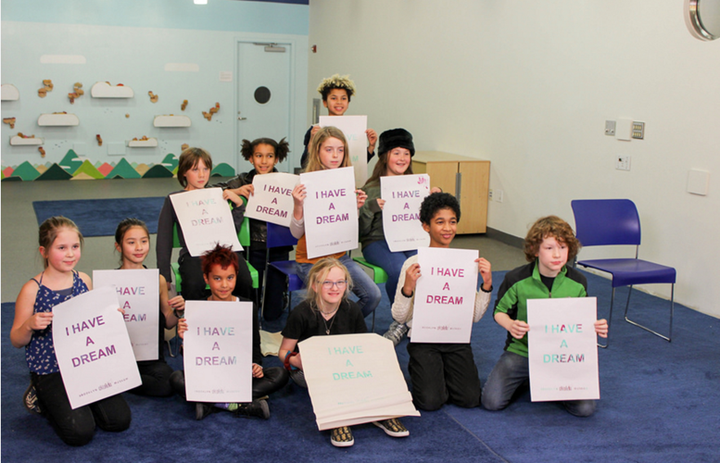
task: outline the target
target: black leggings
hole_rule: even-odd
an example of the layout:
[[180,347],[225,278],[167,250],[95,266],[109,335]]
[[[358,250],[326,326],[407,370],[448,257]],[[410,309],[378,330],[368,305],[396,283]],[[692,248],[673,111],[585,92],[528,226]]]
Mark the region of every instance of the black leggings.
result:
[[137,362],[138,369],[140,373],[142,384],[128,392],[144,396],[161,397],[167,397],[173,395],[174,392],[171,387],[169,380],[173,370],[164,360],[153,360],[149,361],[141,361]]
[[[252,378],[252,399],[255,400],[268,395],[279,390],[287,384],[289,377],[289,373],[282,367],[263,368],[264,377],[260,378]],[[180,370],[175,370],[170,378],[170,383],[174,391],[183,397],[186,397],[185,392],[185,384],[184,371]]]
[[131,412],[123,397],[119,394],[73,410],[70,405],[60,373],[53,373],[46,375],[31,374],[31,380],[36,390],[42,412],[48,419],[59,437],[68,445],[81,446],[90,442],[94,434],[96,425],[105,431],[114,432],[124,431],[129,427],[131,420]]

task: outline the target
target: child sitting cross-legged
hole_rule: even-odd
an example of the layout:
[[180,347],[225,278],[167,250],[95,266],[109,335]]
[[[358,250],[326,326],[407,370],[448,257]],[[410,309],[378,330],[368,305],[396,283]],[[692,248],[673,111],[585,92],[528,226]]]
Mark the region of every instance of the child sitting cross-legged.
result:
[[[410,356],[409,369],[412,382],[412,390],[413,402],[417,408],[430,411],[440,409],[445,402],[468,408],[480,405],[481,386],[470,343],[416,343],[410,342],[407,347]],[[456,233],[457,223],[460,218],[460,208],[457,199],[448,193],[432,193],[421,203],[420,218],[423,228],[430,235],[430,247],[449,248]],[[414,303],[414,292],[422,271],[416,254],[406,260],[402,268],[392,309],[393,319],[399,323],[405,323],[409,328],[408,337],[412,339],[412,322]],[[476,260],[483,283],[476,295],[473,316],[473,321],[478,322],[485,312],[489,304],[492,287],[491,263],[482,257]]]
[[[282,367],[275,367],[263,369],[260,348],[260,336],[256,311],[253,311],[252,388],[252,395],[253,401],[249,403],[219,403],[215,404],[200,402],[195,404],[196,419],[200,420],[211,413],[220,410],[228,410],[239,416],[252,416],[268,419],[270,415],[269,407],[264,397],[282,388],[288,381],[288,374]],[[230,247],[217,245],[214,249],[205,253],[202,257],[202,268],[205,280],[210,287],[211,295],[207,301],[221,301],[232,302],[240,300],[233,292],[236,283],[239,266],[239,262],[237,256]],[[170,380],[171,385],[178,394],[185,396],[185,384],[184,371],[178,370],[171,375]],[[178,334],[182,339],[189,327],[185,318],[181,318],[178,322]]]
[[[294,382],[302,387],[308,387],[304,376],[302,359],[297,347],[298,343],[317,335],[331,335],[365,333],[367,329],[360,307],[354,302],[348,299],[352,286],[352,278],[347,268],[337,258],[327,257],[321,259],[313,265],[308,274],[306,299],[291,311],[282,334],[283,338],[278,355],[284,362]],[[391,437],[407,437],[410,433],[397,418],[373,422]],[[331,444],[337,447],[347,447],[355,444],[352,433],[348,425],[331,430]]]
[[[524,251],[529,264],[517,268],[507,273],[499,289],[493,318],[508,331],[505,350],[489,375],[482,397],[482,405],[489,410],[501,410],[508,406],[516,390],[529,380],[528,342],[527,303],[528,299],[583,297],[587,296],[587,281],[584,275],[575,269],[565,264],[577,255],[580,245],[571,228],[565,221],[553,215],[537,220],[529,230],[524,243]],[[592,415],[596,407],[596,400],[574,400],[561,402],[566,410],[573,415],[584,417]],[[595,332],[601,337],[607,337],[608,327],[606,320],[602,319],[594,323]]]

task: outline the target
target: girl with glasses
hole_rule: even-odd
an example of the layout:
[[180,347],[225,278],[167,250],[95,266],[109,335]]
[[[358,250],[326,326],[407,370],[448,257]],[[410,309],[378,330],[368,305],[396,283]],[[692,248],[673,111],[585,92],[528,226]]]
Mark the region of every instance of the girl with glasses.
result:
[[[316,335],[328,335],[366,333],[367,329],[360,307],[354,302],[348,299],[352,286],[352,279],[347,268],[337,258],[325,257],[314,264],[307,275],[307,298],[294,308],[289,314],[285,328],[282,332],[283,337],[278,356],[282,359],[294,382],[300,386],[308,388],[304,376],[301,356],[297,349],[297,343]],[[331,443],[337,447],[348,447],[355,443],[349,427],[344,426],[331,430]],[[410,434],[397,418],[374,423],[392,437],[404,437]]]

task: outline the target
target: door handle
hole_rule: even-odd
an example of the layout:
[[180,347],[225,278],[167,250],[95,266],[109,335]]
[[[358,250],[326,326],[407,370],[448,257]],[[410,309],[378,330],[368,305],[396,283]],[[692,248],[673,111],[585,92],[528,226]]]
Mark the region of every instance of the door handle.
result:
[[247,118],[245,117],[238,117],[237,119],[241,121],[247,120]]

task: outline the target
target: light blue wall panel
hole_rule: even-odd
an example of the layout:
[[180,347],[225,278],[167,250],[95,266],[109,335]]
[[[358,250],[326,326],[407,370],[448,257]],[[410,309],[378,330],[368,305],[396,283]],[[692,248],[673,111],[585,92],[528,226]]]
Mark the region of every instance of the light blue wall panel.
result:
[[305,5],[297,5],[263,2],[228,0],[209,0],[207,5],[195,5],[191,0],[2,0],[2,20],[7,21],[15,21],[141,27],[214,30],[308,35],[309,23],[309,7]]
[[[194,6],[190,0],[114,1],[93,1],[77,0],[58,2],[78,17],[74,24],[66,12],[61,22],[48,21],[54,11],[60,15],[59,6],[39,14],[46,22],[26,22],[40,6],[51,2],[2,0],[2,83],[13,83],[20,91],[20,101],[2,102],[2,117],[17,117],[15,130],[2,123],[2,167],[15,166],[27,160],[35,165],[58,161],[78,143],[85,149],[84,156],[92,162],[117,162],[120,157],[108,155],[108,146],[144,136],[158,138],[159,147],[149,149],[126,149],[125,158],[132,162],[151,164],[159,163],[167,153],[179,154],[182,143],[207,148],[216,164],[222,162],[245,169],[247,163],[238,161],[236,131],[237,97],[237,44],[239,40],[258,41],[278,41],[292,44],[294,81],[293,122],[288,138],[296,152],[300,150],[306,115],[307,59],[307,7],[303,6],[217,0],[209,5],[232,4],[234,9],[250,16],[256,12],[257,22],[245,17],[238,19],[238,24],[253,24],[246,29],[225,30],[221,27],[208,30],[193,28],[191,23],[203,24],[204,19],[192,20],[196,11],[207,11]],[[113,84],[122,83],[133,88],[136,97],[130,99],[96,99],[90,97],[90,89],[97,81],[109,81]],[[259,24],[267,24],[270,11],[301,12],[305,34],[293,35],[280,22],[262,33]],[[72,112],[81,119],[78,127],[39,127],[36,122],[40,113]],[[9,146],[8,139],[19,131],[45,138],[46,158],[41,159],[36,147]],[[192,120],[191,128],[171,129],[153,127],[153,117],[162,114],[189,115]],[[42,64],[41,55],[82,55],[86,64]],[[166,63],[191,63],[198,66],[198,72],[169,72],[165,70]],[[155,19],[140,19],[137,23],[153,22],[152,27],[108,25],[114,22],[128,22],[131,17],[153,15]],[[70,105],[67,94],[73,91],[74,82],[82,82],[86,94]],[[55,88],[44,99],[36,95],[43,79],[52,79]],[[201,115],[217,102],[221,104],[220,111],[209,122]],[[187,13],[181,25],[170,18],[181,14],[168,7],[171,3]],[[221,82],[220,72],[232,72],[232,82]],[[212,10],[218,17],[231,6],[223,5]],[[157,103],[150,103],[148,90],[160,96]],[[98,146],[94,139],[98,133],[103,137],[103,146]],[[181,111],[181,104],[186,98],[189,102],[186,112]],[[136,8],[132,14],[126,10],[126,4]],[[230,19],[225,18],[220,21],[228,26]],[[114,4],[117,12],[107,7]],[[99,22],[101,16],[108,21]]]

